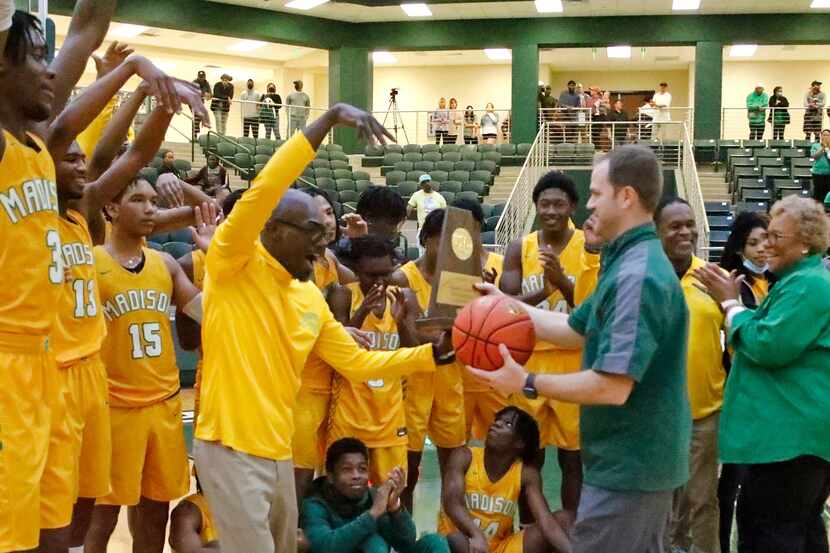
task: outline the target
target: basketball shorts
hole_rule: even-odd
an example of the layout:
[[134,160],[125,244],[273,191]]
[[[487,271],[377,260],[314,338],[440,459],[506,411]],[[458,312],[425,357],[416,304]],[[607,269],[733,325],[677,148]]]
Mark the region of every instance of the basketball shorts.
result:
[[169,501],[185,496],[189,490],[189,470],[183,430],[180,394],[151,405],[140,407],[110,407],[112,446],[111,479],[111,493],[97,500],[98,505],[136,505],[142,497],[161,502]]
[[34,549],[38,545],[40,528],[41,482],[48,452],[51,413],[48,402],[49,390],[46,383],[54,380],[55,367],[54,359],[48,351],[47,337],[20,334],[0,333],[0,433],[0,532],[0,551],[13,551]]
[[464,399],[466,428],[467,430],[467,437],[483,441],[497,413],[509,404],[506,397],[494,390],[480,391],[469,391],[465,388]]
[[292,445],[294,466],[296,468],[322,471],[326,444],[326,429],[331,395],[331,391],[322,391],[301,387],[297,399],[294,415],[295,431]]
[[407,469],[407,448],[406,444],[384,447],[369,447],[369,477],[371,482],[376,485],[385,482],[390,471],[396,467],[402,467],[405,476]]
[[466,431],[463,387],[461,373],[462,367],[456,363],[440,367],[433,373],[413,373],[405,379],[404,391],[407,431],[409,438],[408,450],[422,452],[427,434],[437,447],[448,448],[460,447],[466,443]]

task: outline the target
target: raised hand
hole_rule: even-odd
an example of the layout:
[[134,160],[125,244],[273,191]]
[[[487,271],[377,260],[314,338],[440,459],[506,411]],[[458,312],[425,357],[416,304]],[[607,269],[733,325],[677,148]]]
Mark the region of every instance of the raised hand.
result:
[[377,142],[385,145],[387,138],[394,142],[395,138],[370,114],[351,105],[341,103],[334,106],[337,124],[354,128],[357,130],[359,139],[363,140],[371,144]]
[[91,56],[95,64],[97,72],[97,78],[99,79],[112,71],[124,62],[130,55],[134,53],[134,50],[124,43],[113,41],[109,46],[103,56],[98,56],[96,53]]
[[705,286],[711,296],[719,303],[732,299],[735,300],[740,297],[740,285],[745,279],[744,275],[738,275],[736,271],[728,274],[715,264],[710,263],[695,270],[693,276]]
[[390,479],[385,482],[376,490],[372,506],[369,511],[371,516],[376,519],[386,513],[388,509],[389,499],[391,493],[395,486],[394,481]]
[[371,349],[371,342],[370,333],[356,328],[347,326],[345,329],[352,337],[359,346],[367,350]]
[[164,173],[158,177],[156,184],[156,188],[159,195],[168,207],[180,207],[185,205],[184,193],[181,181],[173,173]]
[[176,79],[167,75],[153,64],[150,60],[145,57],[137,55],[133,55],[127,60],[134,64],[136,74],[146,81],[150,87],[151,93],[164,108],[170,113],[176,112],[180,111],[180,106],[181,102],[176,85]]
[[201,90],[192,83],[176,78],[173,82],[181,103],[187,104],[194,116],[201,118],[202,125],[210,128],[210,122],[209,113],[205,106],[201,96]]
[[195,226],[189,227],[195,245],[204,252],[206,252],[218,225],[221,221],[221,217],[217,213],[217,208],[215,204],[209,202],[205,202],[199,206],[194,207],[194,212]]
[[395,288],[390,290],[393,298],[392,309],[392,314],[395,321],[400,322],[406,319],[408,313],[405,294],[401,288]]
[[498,272],[495,268],[489,269],[484,268],[482,271],[482,277],[485,283],[493,284],[494,285],[498,276]]
[[398,512],[401,508],[400,494],[404,491],[405,487],[406,476],[404,470],[399,466],[392,469],[388,476],[389,481],[394,481],[394,486],[389,495],[387,506],[388,512],[393,513]]
[[567,281],[567,276],[562,268],[558,257],[549,246],[539,251],[539,258],[544,270],[545,280],[553,287],[560,290]]
[[341,227],[345,235],[349,238],[354,238],[368,234],[368,225],[358,213],[348,213],[341,216],[341,221],[345,223],[345,227]]
[[382,284],[375,284],[365,297],[360,307],[363,310],[367,312],[376,311],[385,308],[386,296],[386,287]]

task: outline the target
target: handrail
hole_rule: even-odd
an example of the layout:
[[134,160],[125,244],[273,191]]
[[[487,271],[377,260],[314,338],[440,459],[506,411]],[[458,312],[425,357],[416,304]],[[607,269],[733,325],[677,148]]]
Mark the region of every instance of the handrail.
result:
[[698,234],[697,249],[700,256],[704,259],[708,259],[710,229],[706,213],[704,200],[694,155],[693,143],[688,125],[683,122],[682,161],[683,188],[685,193],[685,198],[689,203],[695,218]]
[[781,140],[804,139],[808,127],[814,133],[818,133],[827,126],[827,121],[830,115],[827,111],[829,106],[816,109],[807,108],[802,106],[776,107],[767,106],[757,106],[762,114],[756,132],[752,132],[749,118],[750,114],[746,106],[721,108],[721,139],[777,139]]
[[221,140],[232,144],[238,148],[242,148],[247,154],[252,155],[255,150],[252,151],[249,147],[230,138],[226,135],[221,134],[209,128],[207,135],[207,141],[209,146],[211,142],[210,139],[210,135],[212,134],[216,136]]

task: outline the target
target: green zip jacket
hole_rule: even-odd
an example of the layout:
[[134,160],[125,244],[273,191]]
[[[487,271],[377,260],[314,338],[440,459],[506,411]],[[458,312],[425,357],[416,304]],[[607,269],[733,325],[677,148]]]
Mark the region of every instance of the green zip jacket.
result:
[[734,350],[730,375],[727,381],[719,435],[721,461],[729,463],[755,464],[789,460],[802,455],[814,455],[830,461],[830,339],[830,275],[817,254],[805,258],[779,275],[780,279],[756,310],[748,310],[735,315],[727,338]]
[[746,106],[748,109],[748,117],[750,124],[754,124],[763,125],[765,120],[765,110],[768,106],[769,98],[766,93],[757,94],[753,91],[746,97]]

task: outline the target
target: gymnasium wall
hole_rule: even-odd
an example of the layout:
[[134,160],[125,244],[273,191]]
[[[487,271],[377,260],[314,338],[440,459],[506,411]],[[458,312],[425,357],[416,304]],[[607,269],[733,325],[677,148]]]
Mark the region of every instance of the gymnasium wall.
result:
[[787,61],[783,62],[763,61],[727,61],[725,58],[723,66],[723,79],[722,102],[723,107],[745,107],[746,96],[752,91],[756,82],[762,82],[766,87],[766,93],[771,94],[774,86],[782,86],[791,106],[800,108],[803,104],[803,97],[813,80],[824,81],[826,91],[830,85],[830,61]]
[[548,76],[555,95],[565,89],[568,81],[572,79],[583,84],[586,89],[590,86],[595,85],[603,89],[620,90],[656,90],[660,81],[666,81],[673,96],[673,107],[686,107],[690,105],[690,79],[689,70],[666,70],[632,71],[628,70],[606,71],[558,70],[553,66]]

